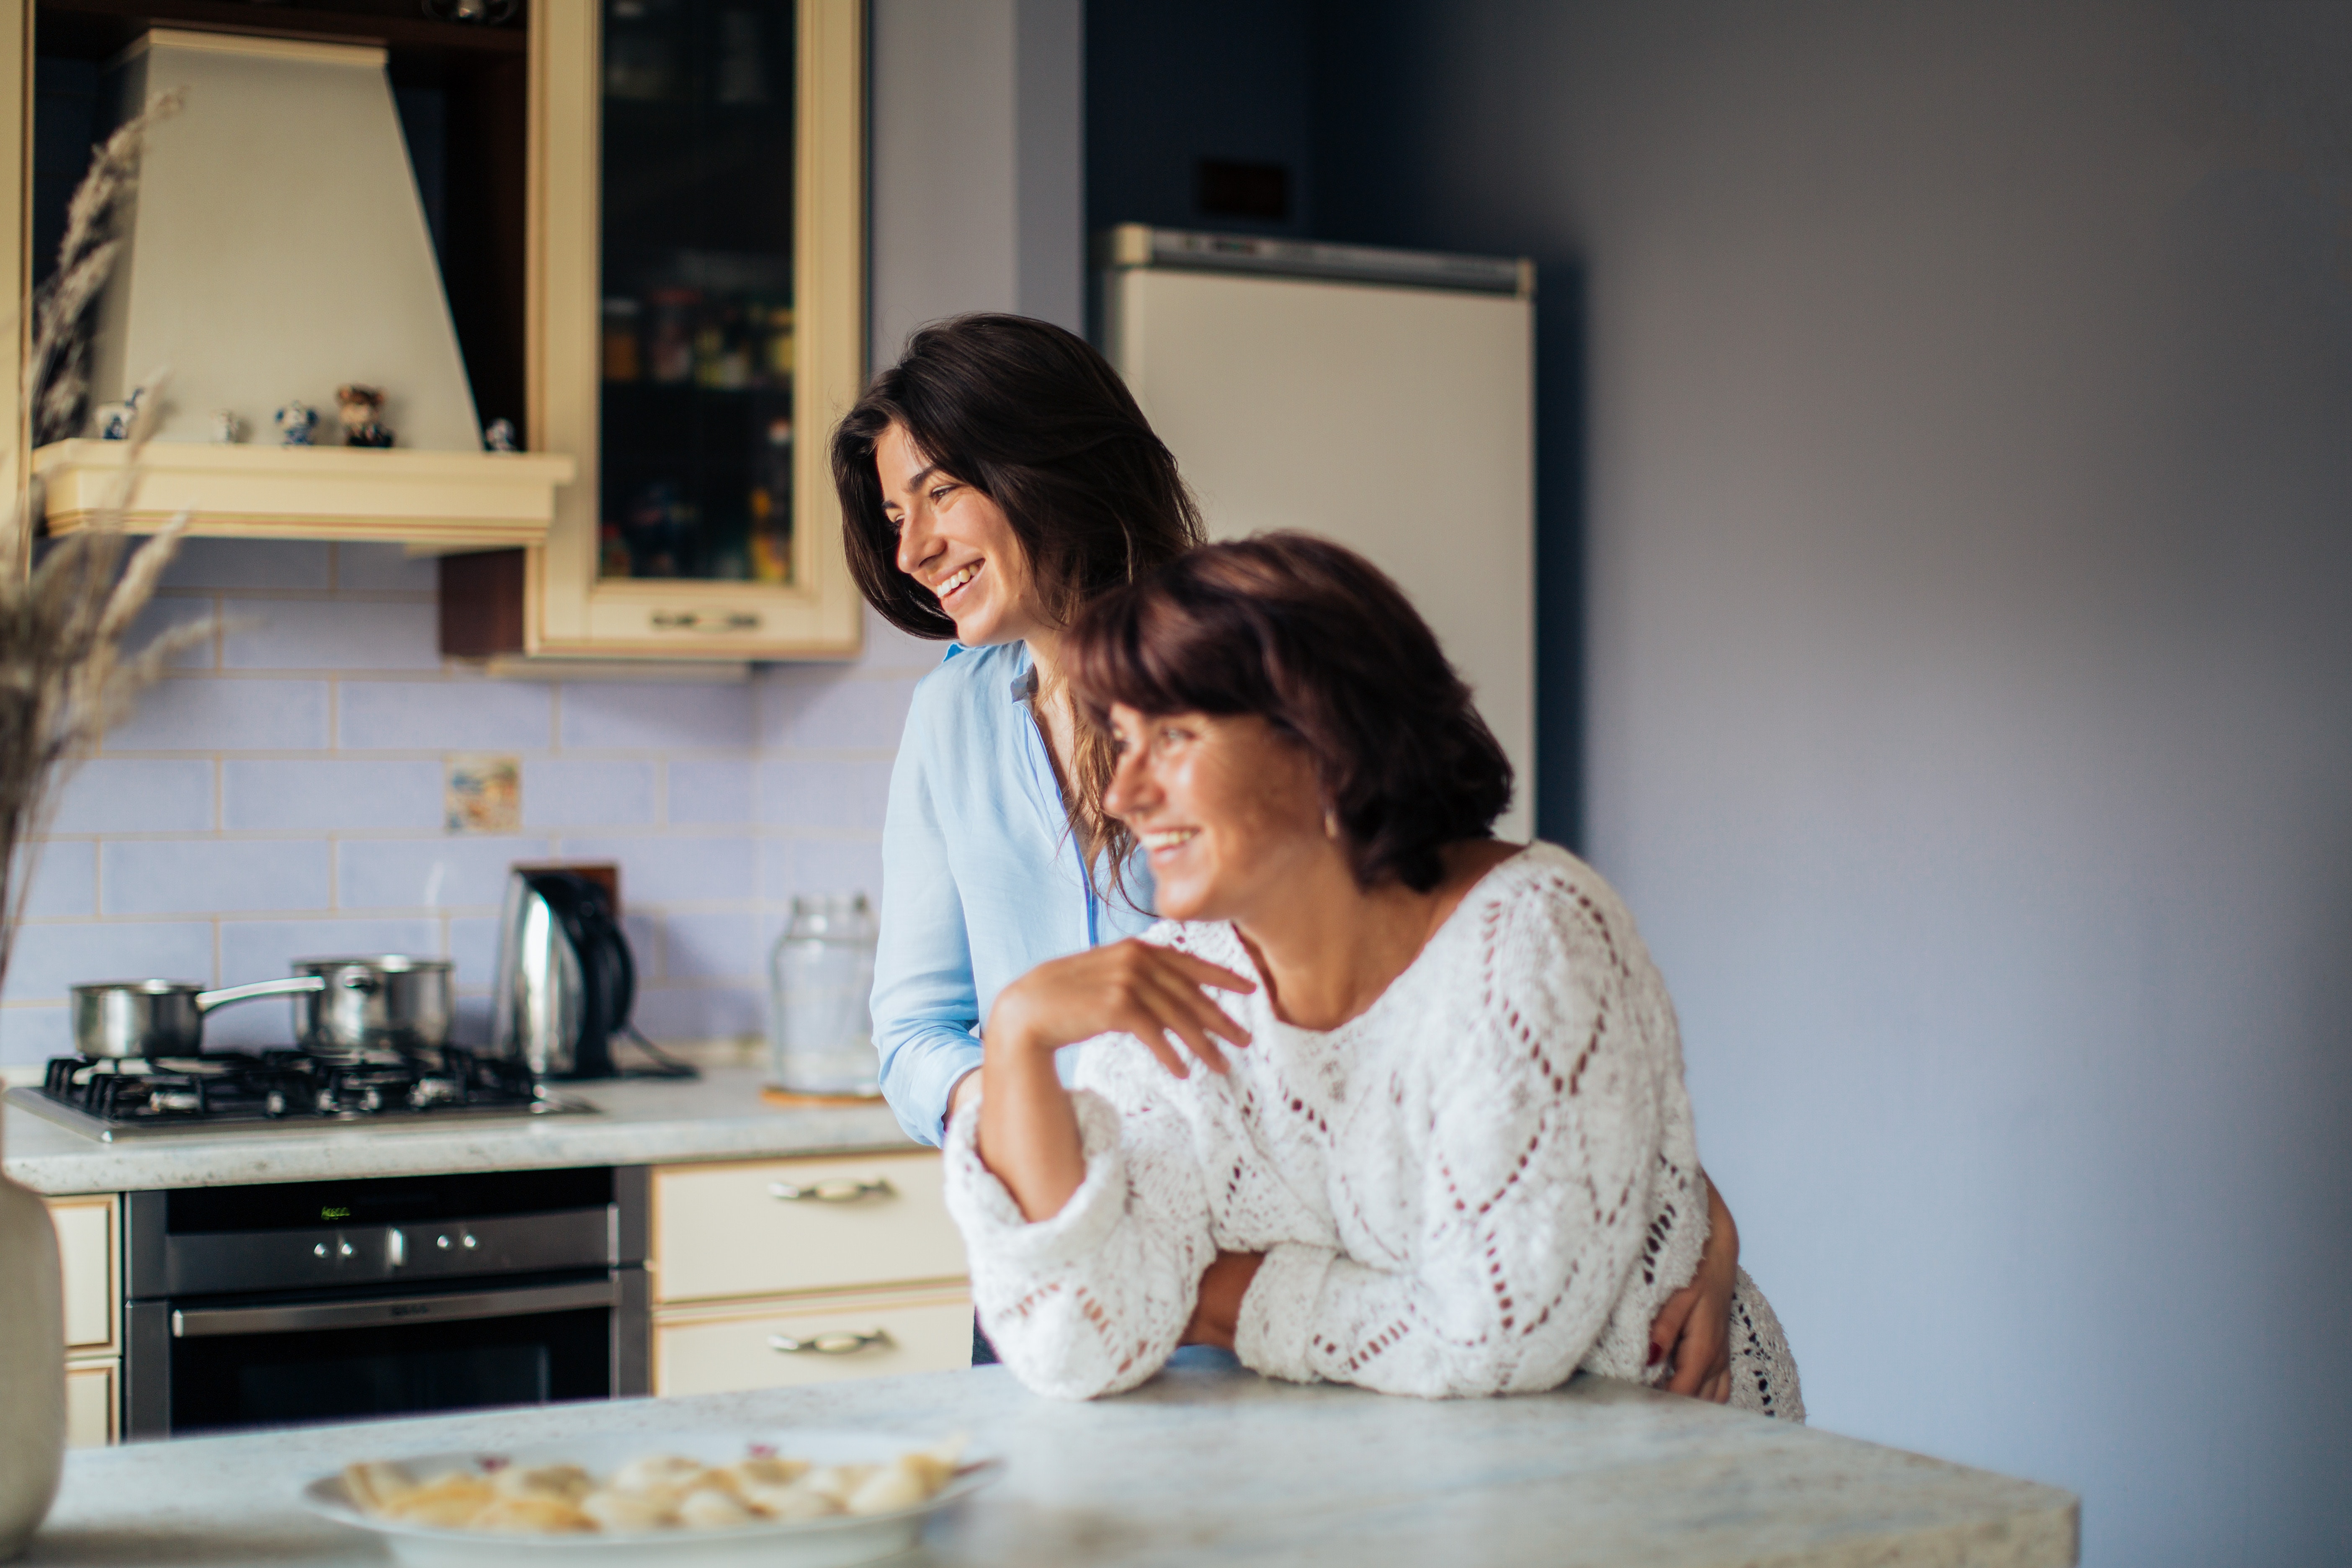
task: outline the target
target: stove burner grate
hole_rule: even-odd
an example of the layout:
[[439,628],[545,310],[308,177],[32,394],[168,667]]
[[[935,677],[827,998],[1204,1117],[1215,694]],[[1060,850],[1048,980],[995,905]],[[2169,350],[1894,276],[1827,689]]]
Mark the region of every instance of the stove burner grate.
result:
[[116,1063],[73,1057],[50,1059],[40,1091],[48,1100],[110,1126],[163,1123],[310,1122],[414,1116],[454,1110],[532,1110],[545,1099],[523,1066],[451,1046],[428,1058],[384,1054],[332,1059],[296,1049],[213,1053],[205,1057]]

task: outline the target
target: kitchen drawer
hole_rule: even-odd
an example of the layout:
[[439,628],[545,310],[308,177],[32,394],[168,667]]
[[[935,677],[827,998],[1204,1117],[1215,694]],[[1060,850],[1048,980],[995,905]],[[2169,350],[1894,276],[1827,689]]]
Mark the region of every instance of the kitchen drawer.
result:
[[110,1359],[87,1363],[68,1363],[65,1373],[67,1427],[67,1445],[70,1447],[96,1447],[112,1445],[118,1440],[118,1361]]
[[788,1294],[964,1278],[967,1270],[961,1239],[944,1206],[942,1163],[934,1152],[861,1157],[671,1166],[656,1169],[651,1185],[656,1303]]
[[919,1295],[817,1306],[803,1302],[755,1310],[671,1315],[655,1320],[652,1391],[661,1396],[739,1391],[967,1367],[972,1345],[972,1308],[968,1295]]
[[117,1308],[121,1293],[118,1281],[117,1197],[109,1194],[50,1199],[49,1209],[58,1235],[63,1279],[65,1341],[69,1353],[110,1352],[116,1349]]

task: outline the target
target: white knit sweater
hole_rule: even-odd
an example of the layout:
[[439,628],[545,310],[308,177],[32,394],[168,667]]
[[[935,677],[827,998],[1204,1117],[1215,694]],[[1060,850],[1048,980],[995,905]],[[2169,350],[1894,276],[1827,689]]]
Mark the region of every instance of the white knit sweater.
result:
[[[1084,1398],[1139,1385],[1165,1363],[1191,1318],[1202,1273],[1220,1250],[1266,1255],[1243,1304],[1234,1347],[1242,1363],[1268,1375],[1431,1396],[1546,1390],[1578,1370],[1654,1382],[1648,1331],[1661,1302],[1694,1275],[1707,1228],[1706,1202],[1672,1004],[1628,913],[1601,877],[1565,851],[1538,843],[1489,872],[1370,1008],[1338,1029],[1316,1033],[1281,1024],[1260,991],[1220,999],[1254,1037],[1223,1078],[1199,1068],[1177,1080],[1132,1036],[1103,1036],[1084,1045],[1074,1088],[1087,1163],[1085,1182],[1057,1215],[1031,1225],[977,1153],[974,1105],[955,1118],[947,1144],[948,1200],[967,1241],[981,1318],[1002,1359],[1034,1391]],[[1795,1370],[1770,1308],[1742,1274],[1734,1309],[1735,1404],[1802,1419]],[[1163,922],[1146,937],[1252,975],[1255,964],[1228,924]]]

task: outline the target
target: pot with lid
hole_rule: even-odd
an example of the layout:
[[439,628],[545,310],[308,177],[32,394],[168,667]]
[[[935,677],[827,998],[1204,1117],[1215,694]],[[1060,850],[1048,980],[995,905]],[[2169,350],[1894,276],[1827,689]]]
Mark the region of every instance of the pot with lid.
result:
[[296,1004],[298,1037],[307,1050],[331,1057],[352,1057],[364,1051],[389,1049],[405,1054],[436,1053],[447,1042],[453,1012],[451,960],[394,954],[302,959],[292,965],[303,978],[317,982]]

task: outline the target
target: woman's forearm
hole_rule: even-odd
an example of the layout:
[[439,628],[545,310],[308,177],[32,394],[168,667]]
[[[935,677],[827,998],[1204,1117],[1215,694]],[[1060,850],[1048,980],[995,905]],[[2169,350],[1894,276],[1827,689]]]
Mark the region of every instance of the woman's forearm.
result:
[[991,1035],[980,1076],[982,1095],[977,1145],[982,1160],[1004,1185],[1029,1222],[1037,1223],[1057,1215],[1084,1182],[1087,1160],[1075,1107],[1056,1071],[1053,1048]]

